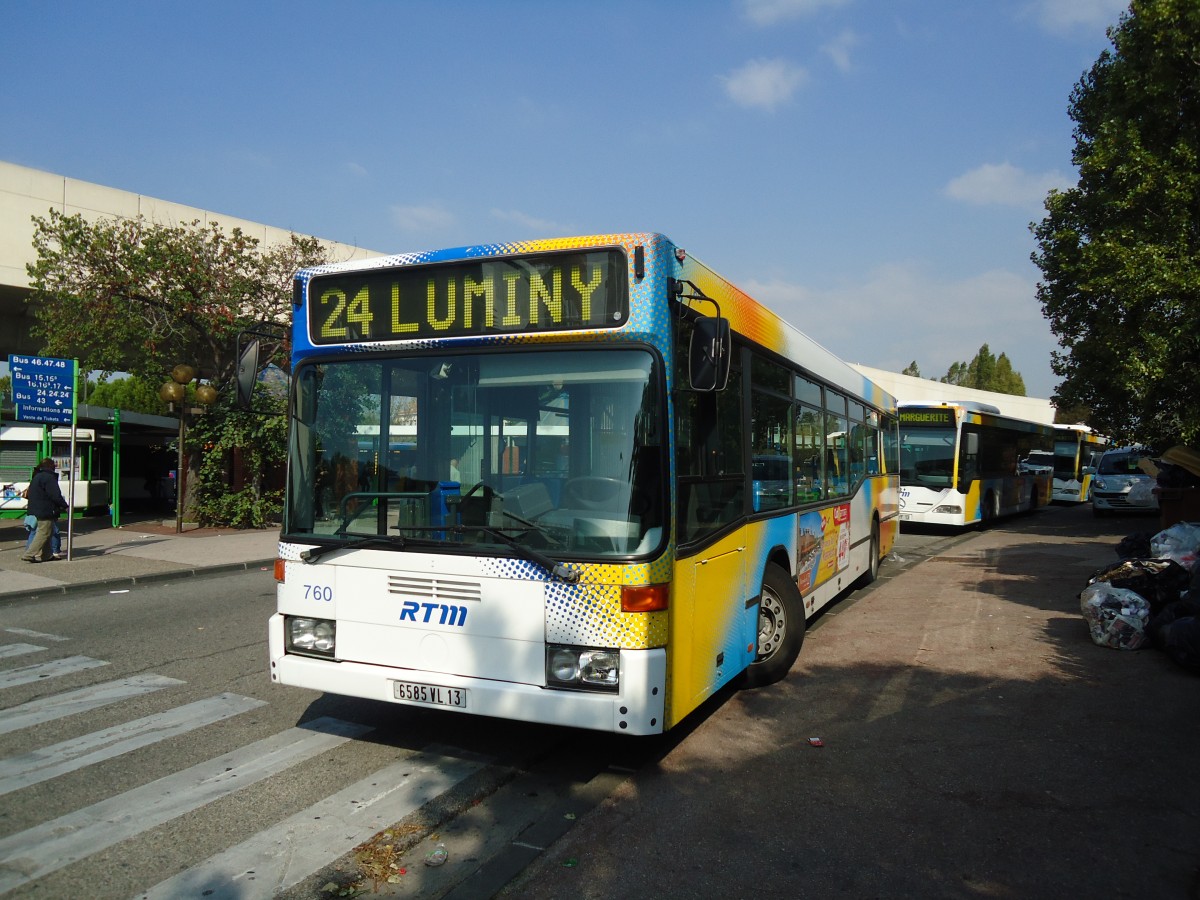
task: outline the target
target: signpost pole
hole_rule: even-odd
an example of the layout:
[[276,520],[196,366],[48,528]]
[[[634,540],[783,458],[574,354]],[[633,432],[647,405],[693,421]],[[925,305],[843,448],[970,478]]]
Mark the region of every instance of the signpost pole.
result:
[[71,388],[71,427],[68,496],[67,531],[67,550],[66,557],[68,562],[72,561],[73,547],[73,535],[75,484],[81,473],[77,471],[76,459],[77,433],[78,359],[72,359]]
[[116,528],[120,526],[120,408],[113,408],[113,422],[112,489],[110,493],[111,501],[111,515],[112,527]]

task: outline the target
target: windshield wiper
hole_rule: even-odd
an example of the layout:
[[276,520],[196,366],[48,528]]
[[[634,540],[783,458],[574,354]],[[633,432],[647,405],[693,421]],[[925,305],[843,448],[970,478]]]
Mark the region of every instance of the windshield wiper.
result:
[[400,550],[405,549],[406,542],[404,537],[400,536],[376,535],[365,535],[344,543],[323,545],[305,550],[300,553],[300,559],[307,563],[311,563],[325,554],[333,551],[360,548],[370,546],[381,545],[389,549]]
[[456,534],[462,534],[469,531],[478,531],[493,537],[505,544],[515,551],[517,555],[545,569],[551,578],[556,578],[568,584],[577,584],[580,577],[577,569],[555,560],[536,550],[523,544],[500,529],[482,525],[458,525],[445,529]]

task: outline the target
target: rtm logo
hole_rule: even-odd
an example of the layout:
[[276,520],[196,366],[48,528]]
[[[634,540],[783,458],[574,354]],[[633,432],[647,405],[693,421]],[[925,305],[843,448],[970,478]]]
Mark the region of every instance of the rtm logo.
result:
[[[419,603],[415,601],[405,601],[399,617],[400,621],[405,621],[430,623],[435,611],[440,609],[440,615],[437,624],[464,627],[468,611],[466,606],[452,606],[444,604],[428,603]],[[418,620],[417,616],[420,609],[424,609],[424,615],[422,619]]]

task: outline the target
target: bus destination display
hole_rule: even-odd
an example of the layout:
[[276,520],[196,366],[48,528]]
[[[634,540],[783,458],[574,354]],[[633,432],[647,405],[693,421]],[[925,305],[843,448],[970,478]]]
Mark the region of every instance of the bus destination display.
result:
[[899,416],[901,425],[916,425],[950,427],[954,427],[956,423],[954,411],[950,409],[900,409]]
[[361,341],[380,341],[618,327],[629,317],[626,255],[616,249],[586,252],[546,254],[534,257],[482,259],[449,264],[366,270],[315,276],[308,286],[308,310],[310,337],[314,344],[336,344]]

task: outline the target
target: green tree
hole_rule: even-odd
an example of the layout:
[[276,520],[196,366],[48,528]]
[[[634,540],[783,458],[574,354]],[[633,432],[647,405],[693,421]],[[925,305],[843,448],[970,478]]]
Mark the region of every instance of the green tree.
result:
[[157,393],[164,378],[160,377],[152,381],[131,376],[125,378],[90,383],[86,402],[92,405],[143,413],[161,415],[167,413],[167,406]]
[[[36,261],[27,265],[36,320],[33,332],[46,355],[79,358],[83,370],[127,373],[161,383],[174,364],[190,363],[221,389],[231,385],[236,366],[236,336],[245,329],[288,322],[293,276],[297,268],[327,261],[319,240],[292,234],[288,242],[262,249],[259,241],[236,228],[227,233],[216,223],[163,226],[142,218],[85,220],[80,214],[67,215],[51,210],[47,218],[33,217]],[[287,367],[286,339],[265,344],[261,362]]]
[[917,362],[914,360],[902,370],[901,374],[908,376],[920,378],[921,376]]
[[944,383],[975,389],[1021,396],[1027,395],[1022,376],[1013,370],[1011,362],[1003,352],[998,358],[992,354],[986,342],[970,362],[954,362],[949,368],[946,375],[939,380]]
[[1043,273],[1037,296],[1063,351],[1053,354],[1052,368],[1062,379],[1055,398],[1062,407],[1089,407],[1091,426],[1115,439],[1159,447],[1200,442],[1200,407],[1195,398],[1200,379],[1200,199],[1200,5],[1192,0],[1135,0],[1109,35],[1112,44],[1076,85],[1070,97],[1069,114],[1075,123],[1073,161],[1079,172],[1076,186],[1047,196],[1045,219],[1031,226],[1040,248],[1032,257]]
[[1084,406],[1056,406],[1054,420],[1055,424],[1078,424],[1085,425],[1089,424],[1091,417],[1090,410]]
[[254,392],[251,411],[234,408],[232,396],[222,396],[214,410],[193,419],[188,437],[202,448],[193,508],[196,520],[201,525],[228,525],[240,528],[260,528],[277,522],[282,509],[282,479],[272,484],[271,474],[280,474],[286,457],[287,419],[283,414],[285,397],[278,391],[266,389]]
[[[290,318],[293,274],[299,268],[327,261],[324,248],[317,239],[292,235],[287,242],[262,249],[259,241],[236,228],[227,233],[217,223],[164,226],[138,218],[89,220],[51,210],[47,218],[33,217],[36,261],[28,265],[36,322],[33,331],[46,355],[78,358],[84,371],[131,373],[132,383],[112,387],[108,405],[154,407],[144,391],[147,385],[161,386],[175,364],[190,363],[217,388],[221,402],[188,430],[186,515],[201,515],[205,524],[261,524],[277,511],[279,499],[261,487],[261,467],[280,460],[284,450],[283,428],[260,415],[256,426],[245,423],[229,402],[235,393],[236,336],[244,330],[274,325],[282,337],[263,342],[260,363],[289,368],[286,324]],[[251,472],[249,494],[230,480],[241,471]],[[242,466],[225,465],[233,446],[235,441]]]

